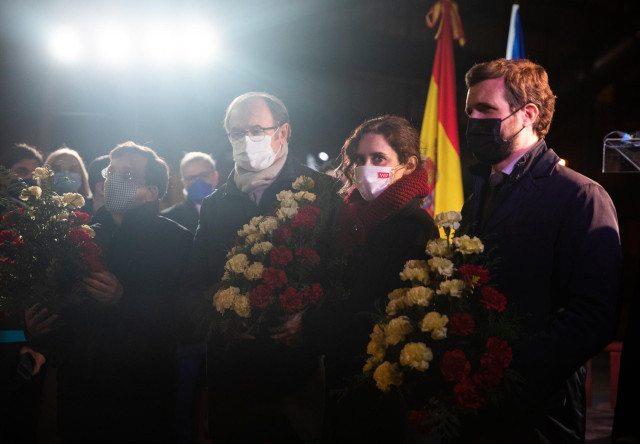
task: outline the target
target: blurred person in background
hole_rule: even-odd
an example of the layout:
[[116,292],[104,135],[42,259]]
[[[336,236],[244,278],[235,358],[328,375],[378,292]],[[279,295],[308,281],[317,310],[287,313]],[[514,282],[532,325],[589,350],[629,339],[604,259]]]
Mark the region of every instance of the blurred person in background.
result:
[[218,182],[218,175],[215,162],[210,155],[200,152],[188,152],[183,157],[180,163],[181,182],[183,186],[184,200],[170,207],[163,210],[161,214],[166,217],[179,223],[195,234],[198,222],[202,200],[216,189]]
[[45,160],[45,164],[49,165],[54,173],[54,189],[59,194],[63,194],[69,192],[81,194],[85,199],[91,196],[91,192],[88,180],[88,174],[84,163],[78,152],[67,147],[62,147],[49,154]]
[[[91,197],[85,197],[85,204],[80,211],[85,212],[92,216],[104,205],[104,179],[102,172],[109,164],[109,155],[101,155],[90,162],[88,169],[88,181],[91,192]],[[98,222],[95,219],[94,222]]]

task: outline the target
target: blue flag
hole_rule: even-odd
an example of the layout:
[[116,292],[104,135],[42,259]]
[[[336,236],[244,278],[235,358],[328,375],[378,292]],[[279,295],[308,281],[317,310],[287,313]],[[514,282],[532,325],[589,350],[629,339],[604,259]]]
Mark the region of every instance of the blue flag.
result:
[[519,4],[513,4],[512,7],[506,55],[506,59],[525,59],[524,43],[521,26],[518,12],[519,8]]

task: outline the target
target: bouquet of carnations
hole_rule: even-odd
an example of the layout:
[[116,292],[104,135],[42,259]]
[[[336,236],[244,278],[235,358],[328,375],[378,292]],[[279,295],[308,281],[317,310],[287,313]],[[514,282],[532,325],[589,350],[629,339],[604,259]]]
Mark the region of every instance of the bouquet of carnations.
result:
[[[93,240],[94,232],[89,226],[91,217],[86,213],[75,211],[84,205],[84,198],[78,193],[66,193],[59,195],[53,191],[53,172],[46,166],[34,170],[33,177],[39,181],[40,186],[27,186],[22,182],[18,182],[22,187],[20,198],[22,206],[3,198],[3,204],[12,209],[2,216],[0,235],[0,309],[11,311],[23,310],[35,303],[43,303],[51,309],[56,310],[86,296],[81,279],[94,271],[104,270],[100,249]],[[2,174],[8,178],[8,171],[3,169]]]
[[328,190],[321,194],[315,192],[314,180],[306,176],[300,176],[293,182],[290,190],[284,190],[277,194],[279,206],[273,215],[254,217],[238,231],[238,243],[228,252],[224,275],[221,281],[213,290],[214,317],[211,321],[211,333],[220,333],[230,339],[257,335],[265,332],[269,328],[283,323],[291,316],[329,299],[336,301],[344,297],[341,279],[343,262],[332,254],[331,225],[334,218],[328,213],[332,207]]
[[506,391],[517,387],[519,376],[509,368],[512,358],[511,344],[516,340],[520,329],[515,315],[508,306],[506,297],[490,285],[490,275],[482,241],[478,238],[456,233],[461,219],[460,212],[439,213],[435,219],[444,237],[428,242],[426,249],[429,260],[409,260],[400,274],[400,278],[411,283],[411,288],[399,288],[389,293],[385,319],[374,327],[367,349],[368,358],[363,370],[366,378],[371,378],[380,391],[400,390],[411,410],[410,421],[428,438],[436,433],[445,441],[457,436],[460,418],[490,406],[498,406]]

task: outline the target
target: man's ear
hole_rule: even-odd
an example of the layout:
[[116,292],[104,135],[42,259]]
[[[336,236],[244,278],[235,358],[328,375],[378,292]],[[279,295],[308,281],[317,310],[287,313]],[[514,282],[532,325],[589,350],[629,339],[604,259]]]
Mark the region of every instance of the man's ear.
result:
[[280,127],[277,133],[277,137],[276,140],[280,141],[281,145],[287,143],[290,136],[290,127],[288,123],[283,123]]
[[539,113],[539,109],[535,104],[529,103],[523,107],[524,113],[524,117],[523,122],[524,126],[533,125],[537,119]]
[[144,195],[145,199],[146,202],[150,202],[158,200],[159,191],[157,186],[155,185],[149,185],[145,187],[145,191]]

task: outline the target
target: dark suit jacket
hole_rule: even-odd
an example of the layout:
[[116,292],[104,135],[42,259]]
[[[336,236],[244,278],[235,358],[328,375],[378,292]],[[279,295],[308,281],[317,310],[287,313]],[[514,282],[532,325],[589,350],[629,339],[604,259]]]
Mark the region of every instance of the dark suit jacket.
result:
[[199,213],[196,207],[196,203],[191,199],[184,199],[184,200],[172,206],[161,211],[161,215],[178,223],[186,228],[194,234],[198,225]]
[[[526,378],[525,390],[500,418],[500,425],[487,421],[478,427],[487,433],[489,442],[581,442],[585,432],[584,364],[613,339],[618,325],[619,285],[621,254],[616,211],[607,193],[599,184],[558,163],[559,158],[541,139],[516,165],[512,173],[495,197],[484,228],[479,230],[477,222],[482,203],[482,195],[489,173],[489,166],[472,166],[473,193],[463,207],[463,227],[482,238],[488,253],[499,261],[492,271],[498,289],[503,292],[525,322],[526,338],[514,351],[513,368]],[[510,430],[507,424],[515,426],[516,434],[499,441],[495,435],[498,430]]]

